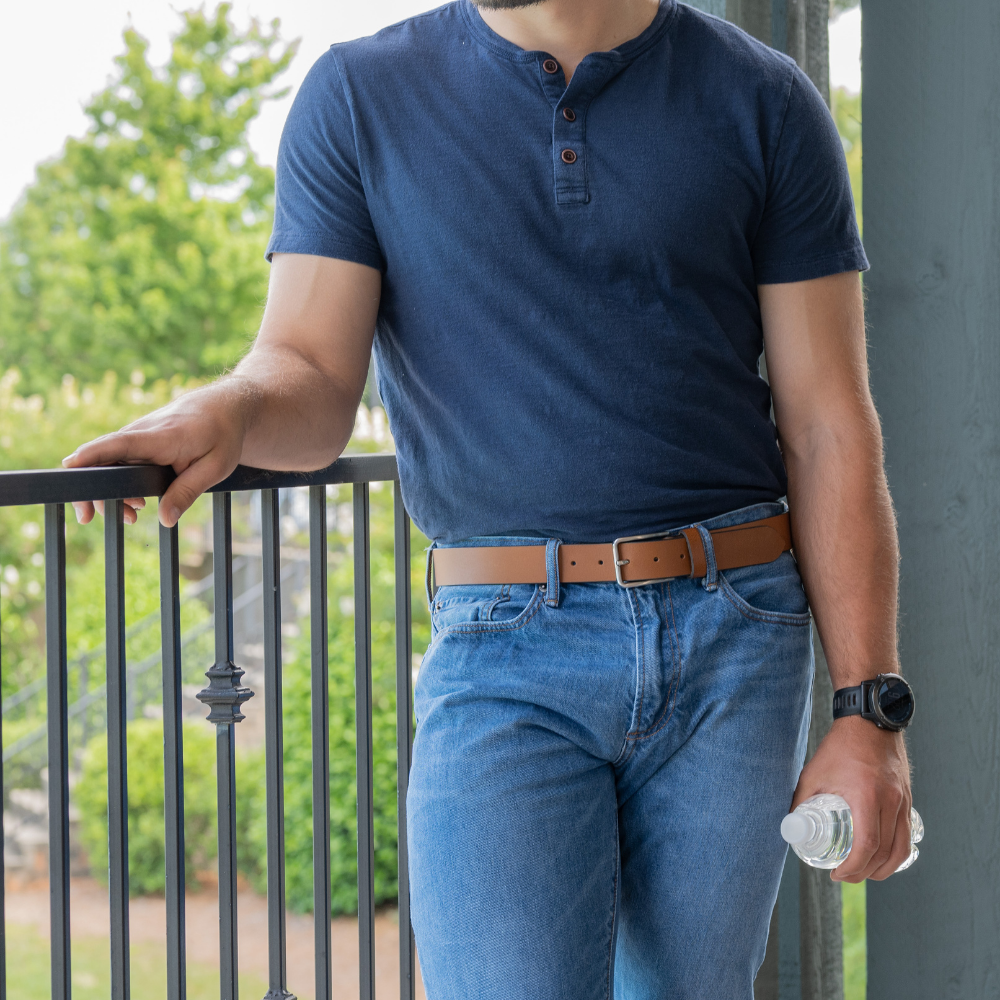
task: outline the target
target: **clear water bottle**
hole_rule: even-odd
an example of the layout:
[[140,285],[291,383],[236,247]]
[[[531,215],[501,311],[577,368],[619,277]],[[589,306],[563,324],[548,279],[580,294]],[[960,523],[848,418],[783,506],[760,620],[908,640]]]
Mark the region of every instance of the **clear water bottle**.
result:
[[[819,794],[805,801],[783,819],[781,825],[781,835],[801,860],[814,868],[835,869],[849,856],[853,841],[853,822],[850,807],[842,797],[834,794]],[[911,851],[909,856],[896,871],[901,871],[911,866],[919,855],[918,843],[923,839],[924,827],[920,815],[911,808]]]

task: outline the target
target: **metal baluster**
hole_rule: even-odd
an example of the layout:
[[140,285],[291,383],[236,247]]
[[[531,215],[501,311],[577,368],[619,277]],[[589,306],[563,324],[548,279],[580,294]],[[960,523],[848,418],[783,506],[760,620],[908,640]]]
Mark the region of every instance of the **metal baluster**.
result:
[[65,543],[65,507],[62,503],[45,505],[45,594],[47,689],[49,843],[50,891],[51,992],[52,1000],[71,1000],[69,830],[69,777]]
[[164,747],[165,892],[166,912],[167,1000],[186,1000],[185,881],[185,840],[184,833],[182,676],[178,541],[177,528],[159,527],[162,663]]
[[286,988],[285,859],[283,765],[281,624],[279,490],[261,490],[264,633],[266,794],[268,943],[269,955],[269,989],[264,1000],[295,1000]]
[[311,672],[312,713],[311,717],[313,838],[315,985],[315,1000],[332,1000],[330,828],[329,695],[328,658],[328,608],[326,491],[324,486],[314,486],[309,489],[310,558]]
[[394,484],[394,529],[396,660],[397,728],[397,793],[400,996],[402,1000],[415,1000],[415,949],[410,917],[406,801],[409,771],[412,758],[413,724],[412,691],[412,636],[410,520],[404,506],[399,482]]
[[109,867],[111,978],[111,1000],[128,1000],[130,994],[129,971],[129,883],[127,819],[126,684],[124,581],[124,500],[107,500],[105,506],[106,688],[107,696]]
[[215,664],[205,673],[211,683],[196,696],[210,707],[209,722],[216,724],[217,744],[218,835],[219,851],[218,861],[220,926],[220,1000],[238,1000],[237,905],[236,901],[235,744],[234,724],[242,720],[241,704],[254,695],[250,689],[239,684],[244,672],[234,664],[231,498],[229,493],[213,494],[213,544]]
[[375,1000],[374,963],[374,852],[373,797],[372,698],[369,484],[365,482],[353,484],[354,579],[356,688],[357,829],[358,863],[359,971],[361,1000]]

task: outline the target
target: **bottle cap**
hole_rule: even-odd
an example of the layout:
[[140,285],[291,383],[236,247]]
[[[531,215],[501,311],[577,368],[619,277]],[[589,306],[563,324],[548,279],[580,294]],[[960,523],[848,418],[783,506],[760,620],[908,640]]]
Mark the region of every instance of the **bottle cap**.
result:
[[792,812],[784,817],[780,826],[781,835],[785,842],[791,845],[800,844],[808,840],[812,832],[811,825],[806,817],[796,812]]

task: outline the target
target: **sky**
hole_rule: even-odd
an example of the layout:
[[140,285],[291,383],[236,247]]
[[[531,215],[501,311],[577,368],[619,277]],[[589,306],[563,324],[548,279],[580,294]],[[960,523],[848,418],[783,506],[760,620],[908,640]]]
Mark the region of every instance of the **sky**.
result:
[[[35,165],[58,154],[67,135],[82,136],[88,123],[81,108],[91,95],[103,88],[114,68],[112,59],[123,50],[122,31],[129,22],[151,41],[150,57],[154,63],[166,61],[169,36],[181,23],[176,11],[196,6],[198,0],[47,0],[31,3],[3,0],[3,30],[0,34],[0,92],[7,96],[0,104],[0,218],[6,216],[26,185],[33,180]],[[274,165],[281,128],[291,99],[309,67],[331,43],[370,34],[384,26],[440,4],[438,0],[234,0],[233,15],[243,25],[252,15],[265,22],[281,17],[283,38],[301,38],[300,50],[290,69],[277,83],[292,87],[289,97],[269,104],[251,127],[250,142],[262,162]],[[845,13],[831,27],[831,77],[833,85],[860,91],[860,10]]]

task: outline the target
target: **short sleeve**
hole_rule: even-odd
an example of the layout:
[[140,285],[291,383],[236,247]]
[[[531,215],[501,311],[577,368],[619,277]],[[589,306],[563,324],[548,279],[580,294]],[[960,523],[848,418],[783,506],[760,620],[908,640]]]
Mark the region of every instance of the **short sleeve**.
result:
[[757,284],[783,283],[808,280],[842,272],[867,270],[869,265],[860,239],[844,150],[831,115],[818,91],[800,69],[795,68],[778,144],[768,176],[764,210],[751,250]]
[[265,256],[270,260],[273,253],[296,253],[344,259],[384,270],[384,260],[367,205],[358,159],[353,118],[334,53],[330,50],[313,65],[296,96],[282,132],[277,161],[274,226]]

